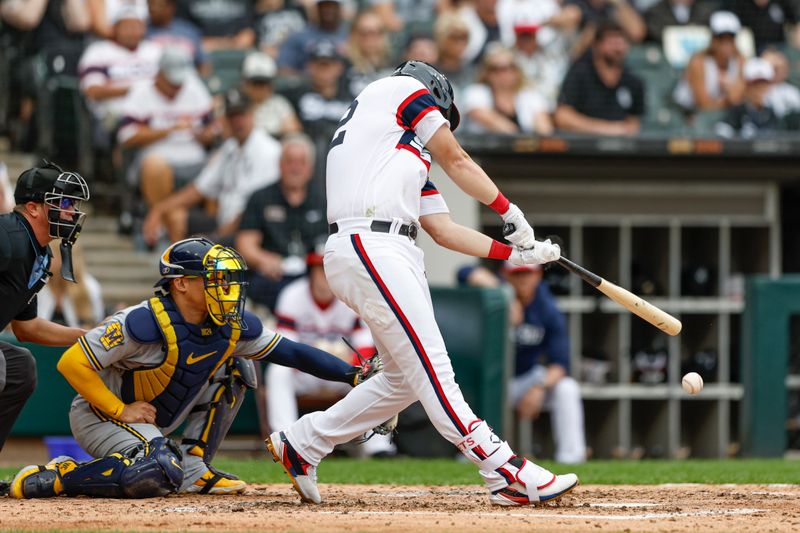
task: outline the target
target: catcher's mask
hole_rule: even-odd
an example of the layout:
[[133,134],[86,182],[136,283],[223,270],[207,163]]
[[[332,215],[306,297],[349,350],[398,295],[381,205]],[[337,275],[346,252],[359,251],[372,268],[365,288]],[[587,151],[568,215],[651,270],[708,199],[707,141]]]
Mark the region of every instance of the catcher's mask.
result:
[[422,61],[409,60],[399,65],[392,74],[392,76],[409,76],[414,78],[421,82],[431,93],[437,106],[446,119],[450,122],[450,130],[453,131],[457,128],[460,122],[460,114],[454,102],[454,94],[452,86],[447,77],[430,64]]
[[20,204],[30,201],[42,203],[46,206],[47,210],[49,236],[54,239],[62,239],[60,250],[62,258],[61,276],[68,281],[75,281],[72,269],[72,261],[71,250],[80,233],[86,214],[81,209],[82,203],[90,198],[89,188],[85,180],[77,173],[63,171],[58,165],[45,161],[43,165],[27,170],[20,175],[14,194],[16,203]]
[[161,293],[169,293],[169,280],[180,277],[199,277],[203,279],[206,304],[211,320],[219,326],[227,324],[236,329],[245,330],[247,326],[243,319],[243,315],[247,283],[243,280],[247,267],[244,260],[237,251],[232,248],[216,244],[205,238],[189,238],[175,243],[167,248],[161,256],[159,267],[162,279],[155,285]]

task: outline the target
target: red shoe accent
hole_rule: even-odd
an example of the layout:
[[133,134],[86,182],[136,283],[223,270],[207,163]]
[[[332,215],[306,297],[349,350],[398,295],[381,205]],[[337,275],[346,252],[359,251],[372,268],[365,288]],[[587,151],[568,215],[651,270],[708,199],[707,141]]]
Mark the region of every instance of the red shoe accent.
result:
[[541,490],[549,486],[553,483],[554,483],[556,479],[556,475],[554,473],[552,479],[548,482],[542,485],[537,487],[537,489]]

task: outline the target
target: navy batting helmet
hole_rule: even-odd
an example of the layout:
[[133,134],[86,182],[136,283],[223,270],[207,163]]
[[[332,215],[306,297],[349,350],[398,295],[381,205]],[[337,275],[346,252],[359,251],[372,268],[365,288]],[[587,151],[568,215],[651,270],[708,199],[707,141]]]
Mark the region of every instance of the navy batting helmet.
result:
[[244,260],[235,249],[214,243],[206,238],[199,237],[178,241],[167,248],[161,256],[159,267],[162,278],[155,286],[166,292],[170,291],[168,285],[171,279],[182,277],[201,277],[204,283],[205,297],[209,314],[213,322],[218,325],[228,324],[239,329],[247,329],[243,319],[244,304],[247,284],[244,280],[244,273],[247,268]]
[[460,114],[454,102],[454,93],[451,84],[445,75],[440,72],[434,67],[426,62],[411,60],[403,63],[398,66],[391,76],[409,76],[414,78],[421,82],[429,91],[432,95],[437,105],[444,116],[450,123],[450,128],[452,132],[457,128],[460,122]]

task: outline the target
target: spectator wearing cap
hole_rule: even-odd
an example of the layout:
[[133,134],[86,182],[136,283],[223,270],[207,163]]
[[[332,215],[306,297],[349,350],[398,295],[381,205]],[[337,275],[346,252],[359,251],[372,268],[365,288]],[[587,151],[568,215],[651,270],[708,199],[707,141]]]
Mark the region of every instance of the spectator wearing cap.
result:
[[392,68],[390,52],[390,44],[382,19],[372,11],[361,11],[353,20],[346,48],[350,65],[346,73],[348,89],[352,95],[357,95],[370,83],[391,73]]
[[294,134],[283,140],[281,150],[278,181],[254,193],[245,207],[235,244],[247,263],[249,279],[248,298],[274,311],[277,298],[283,287],[305,273],[304,255],[327,237],[328,232],[325,206],[324,187],[312,181],[315,163],[316,149],[310,139],[304,134]]
[[106,132],[113,131],[122,113],[122,107],[128,92],[134,83],[141,80],[152,80],[156,75],[161,54],[161,46],[144,39],[146,29],[144,20],[138,10],[131,6],[123,6],[114,14],[111,39],[99,40],[89,45],[81,57],[79,64],[80,89],[88,101],[91,111]]
[[201,72],[206,73],[210,68],[207,55],[203,48],[202,41],[202,34],[194,24],[182,18],[176,17],[177,5],[176,0],[148,0],[149,19],[145,38],[162,46],[162,48],[179,47],[183,49],[193,58],[196,68]]
[[[752,30],[757,53],[761,53],[767,46],[781,46],[788,44],[796,47],[800,45],[800,26],[798,26],[797,9],[797,4],[791,0],[735,0],[732,11],[737,15],[744,26]],[[790,32],[786,33],[789,27]]]
[[[580,11],[575,5],[562,7],[554,0],[543,0],[539,2],[522,2],[530,8],[526,11],[503,15],[503,19],[513,19],[513,32],[509,46],[513,47],[515,58],[527,79],[531,82],[538,92],[546,98],[550,111],[554,111],[560,88],[570,64],[570,48],[576,36],[577,25],[580,20]],[[507,1],[503,5],[505,9],[514,2]]]
[[715,7],[715,2],[708,0],[661,0],[645,12],[644,16],[647,29],[647,41],[662,43],[664,28],[671,26],[695,25],[706,26]]
[[467,87],[463,99],[463,111],[469,119],[469,128],[477,132],[490,132],[510,134],[533,133],[540,135],[550,135],[553,130],[547,101],[540,93],[526,85],[526,79],[511,50],[496,44],[488,49],[484,56],[476,83]]
[[308,81],[302,85],[287,92],[286,95],[292,104],[303,127],[303,131],[308,134],[314,143],[317,151],[321,156],[316,161],[316,174],[321,181],[324,177],[325,161],[328,147],[339,122],[346,112],[354,96],[347,89],[343,79],[345,68],[345,60],[340,54],[335,43],[331,41],[321,41],[312,46],[306,69],[308,76]]
[[626,136],[639,133],[641,117],[644,113],[644,90],[642,81],[625,67],[625,59],[629,47],[627,35],[621,27],[612,22],[607,22],[597,27],[590,57],[573,63],[562,84],[554,117],[556,127],[565,131],[598,135]]
[[254,8],[252,0],[178,0],[178,15],[194,24],[200,31],[202,35],[203,48],[207,51],[230,49],[237,49],[244,50],[252,48],[255,42],[255,32],[252,27],[252,22],[254,18]]
[[800,89],[786,81],[790,70],[789,62],[784,54],[775,49],[771,48],[764,51],[760,56],[770,63],[774,70],[775,76],[765,98],[767,105],[772,108],[779,119],[791,114],[796,114],[800,112]]
[[479,63],[487,47],[492,43],[500,41],[501,36],[499,22],[497,16],[497,0],[477,0],[465,5],[458,10],[468,29],[469,39],[464,53],[466,62],[474,64]]
[[438,50],[438,60],[433,64],[441,73],[445,75],[452,84],[458,99],[458,92],[474,81],[475,69],[473,65],[468,62],[465,54],[470,36],[469,28],[459,12],[452,11],[443,13],[437,18],[434,28],[434,37],[436,41]]
[[563,463],[583,463],[586,459],[586,450],[583,408],[579,385],[570,375],[570,346],[566,320],[562,312],[557,308],[555,299],[543,275],[542,265],[516,266],[506,262],[501,269],[500,278],[483,267],[466,267],[459,270],[459,283],[481,287],[509,287],[513,293],[510,302],[509,316],[513,333],[515,356],[514,378],[510,381],[507,391],[508,400],[521,422],[534,422],[544,410],[550,412],[555,444],[555,461]]
[[255,106],[255,125],[273,137],[279,138],[288,134],[300,132],[302,128],[292,106],[286,98],[275,92],[273,83],[277,73],[277,67],[271,56],[260,52],[253,52],[245,58],[242,71],[242,88]]
[[[370,357],[377,352],[369,330],[355,312],[333,294],[325,276],[322,254],[312,250],[306,257],[307,275],[297,279],[286,286],[279,295],[275,311],[277,322],[276,332],[288,339],[314,346],[338,357],[349,364],[360,364],[357,354],[350,349],[343,338],[356,347],[363,357]],[[351,388],[347,385],[323,380],[285,366],[270,364],[266,367],[265,375],[268,421],[271,429],[276,431],[290,426],[299,419],[298,397],[303,396],[306,400],[313,399],[315,403],[331,405],[348,393]],[[393,455],[396,451],[388,436],[375,435],[361,446],[361,451],[369,455],[380,454]]]
[[[65,173],[55,165],[45,164],[24,171],[18,179],[14,193],[15,205],[13,212],[0,215],[0,297],[3,303],[0,307],[0,331],[10,325],[18,341],[54,346],[69,346],[87,331],[80,328],[66,327],[37,317],[37,294],[49,279],[52,255],[48,244],[61,236],[59,226],[67,227],[62,221],[69,221],[70,227],[81,223],[83,219],[75,219],[82,199],[88,199],[89,193],[85,181],[75,174]],[[0,342],[0,451],[17,417],[36,386],[36,361],[28,349],[5,342]],[[55,219],[59,223],[50,222],[52,213]]]
[[673,95],[675,102],[688,111],[706,111],[726,109],[740,104],[744,95],[745,85],[742,71],[744,62],[742,54],[736,48],[735,37],[741,28],[739,20],[736,15],[728,11],[718,11],[712,14],[709,24],[712,35],[709,47],[693,54],[685,70],[683,78],[676,87]]
[[158,73],[153,81],[141,81],[133,86],[123,105],[123,116],[117,136],[122,147],[135,153],[134,160],[127,170],[128,183],[132,185],[138,184],[145,202],[152,207],[172,192],[194,179],[203,167],[206,159],[206,148],[210,146],[220,132],[214,119],[211,95],[197,75],[191,58],[186,51],[180,48],[170,48],[165,50],[160,59]]
[[[245,93],[237,89],[232,89],[225,94],[225,123],[230,136],[214,153],[195,180],[153,205],[145,220],[143,231],[146,242],[153,244],[157,241],[162,225],[166,227],[168,238],[173,242],[195,234],[212,235],[213,240],[230,243],[238,227],[244,207],[254,192],[276,181],[278,176],[278,161],[280,149],[278,142],[261,129],[255,127],[253,105]],[[205,203],[205,208],[191,209]]]
[[130,8],[136,11],[138,16],[144,21],[147,16],[147,0],[84,0],[91,20],[90,24],[92,33],[98,37],[104,39],[109,39],[113,38],[114,30],[115,15],[121,8]]
[[624,32],[629,42],[637,43],[642,41],[646,34],[646,27],[643,18],[629,0],[565,0],[565,6],[575,6],[581,10],[580,23],[581,33],[573,50],[573,55],[579,58],[594,41],[594,35],[598,28],[606,22],[613,22]]
[[757,57],[746,60],[743,71],[746,87],[743,102],[739,105],[731,108],[725,121],[717,125],[716,132],[721,135],[727,137],[737,136],[750,139],[767,132],[773,132],[779,129],[779,122],[778,117],[767,101],[767,96],[775,77],[774,68],[768,61],[762,58]]
[[333,43],[337,49],[343,48],[347,39],[347,29],[342,16],[342,6],[340,0],[316,0],[317,23],[308,25],[304,29],[289,36],[284,42],[280,48],[278,56],[278,65],[282,74],[289,75],[300,75],[304,72],[312,50],[320,43],[324,42]]
[[255,5],[256,15],[255,25],[256,37],[256,47],[273,58],[277,58],[280,48],[289,36],[304,29],[307,23],[304,10],[299,5],[287,5],[286,0],[258,0]]
[[501,40],[506,47],[512,48],[518,36],[517,31],[521,26],[533,27],[537,30],[543,30],[539,35],[543,45],[555,39],[558,35],[563,34],[574,36],[581,22],[581,9],[575,5],[562,6],[560,0],[497,0],[497,15],[500,26]]

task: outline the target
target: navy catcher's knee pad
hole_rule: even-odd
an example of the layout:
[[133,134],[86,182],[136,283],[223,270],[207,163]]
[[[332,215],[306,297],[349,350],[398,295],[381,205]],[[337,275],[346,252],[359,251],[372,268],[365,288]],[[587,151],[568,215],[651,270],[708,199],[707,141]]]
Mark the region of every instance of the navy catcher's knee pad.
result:
[[177,445],[165,437],[157,437],[149,442],[150,450],[146,456],[133,461],[122,473],[120,480],[120,486],[125,497],[132,498],[142,498],[165,495],[176,492],[182,484],[184,473],[181,465],[182,453]]

